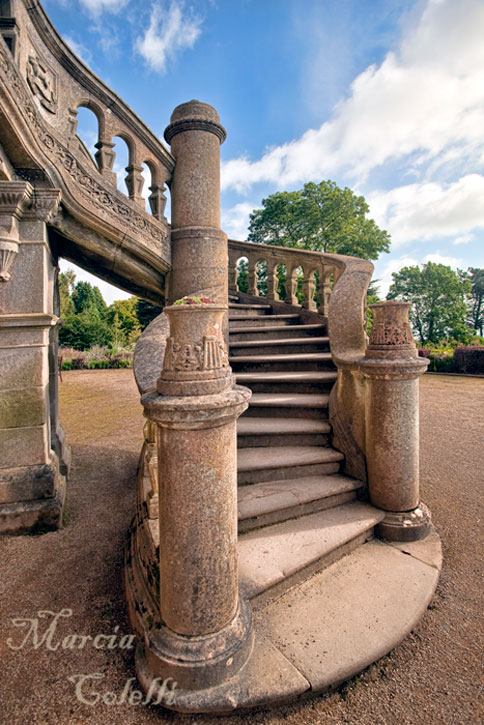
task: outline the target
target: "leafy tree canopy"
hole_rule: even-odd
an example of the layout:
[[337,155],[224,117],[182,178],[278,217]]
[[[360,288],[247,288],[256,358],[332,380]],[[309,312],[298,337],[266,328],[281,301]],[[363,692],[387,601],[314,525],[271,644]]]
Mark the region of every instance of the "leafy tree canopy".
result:
[[363,196],[357,196],[349,188],[341,189],[334,182],[327,180],[318,184],[311,182],[305,184],[302,190],[291,192],[277,192],[262,201],[263,208],[255,210],[250,215],[248,240],[254,242],[355,256],[367,259],[376,259],[380,253],[389,251],[390,237],[386,231],[379,228],[372,219],[367,218],[369,208]]
[[75,310],[78,314],[91,307],[95,307],[102,316],[106,313],[107,306],[98,287],[96,286],[92,286],[89,282],[79,281],[75,285],[72,295],[72,299],[74,304]]
[[436,343],[446,338],[467,343],[470,337],[470,331],[465,322],[467,313],[466,298],[471,289],[470,281],[461,279],[449,266],[429,262],[421,266],[405,267],[392,275],[393,279],[387,298],[411,302],[410,319],[416,333],[422,342]]
[[484,269],[480,268],[474,268],[470,267],[466,271],[458,270],[459,277],[470,282],[471,288],[470,294],[467,301],[468,307],[468,322],[473,329],[483,335],[484,323]]

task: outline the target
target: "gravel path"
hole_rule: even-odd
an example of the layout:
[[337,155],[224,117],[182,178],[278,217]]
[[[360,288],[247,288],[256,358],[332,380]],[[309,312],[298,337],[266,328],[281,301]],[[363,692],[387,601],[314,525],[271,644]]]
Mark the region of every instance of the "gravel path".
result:
[[[278,709],[217,718],[183,716],[150,707],[121,704],[84,704],[75,698],[75,684],[68,677],[100,673],[83,692],[90,698],[112,692],[119,698],[127,680],[133,676],[133,655],[129,638],[119,639],[130,632],[125,612],[122,587],[122,561],[124,536],[135,505],[133,484],[142,437],[143,421],[131,371],[76,371],[65,373],[61,389],[62,418],[73,450],[73,466],[69,487],[66,529],[44,535],[0,538],[0,723],[42,725],[88,723],[96,725],[162,723],[235,725],[240,722],[295,725],[327,723],[376,724],[484,723],[484,702],[482,686],[483,612],[482,560],[483,528],[484,379],[424,375],[421,386],[421,483],[423,498],[430,507],[444,546],[444,568],[435,598],[415,631],[387,656],[333,694]],[[117,633],[113,649],[96,649],[88,639],[83,649],[57,646],[68,635],[94,635]],[[18,650],[31,625],[20,627],[11,621],[16,618],[38,619],[39,646],[35,649],[32,636]],[[54,616],[38,617],[43,609],[59,615],[52,639],[42,639]]]

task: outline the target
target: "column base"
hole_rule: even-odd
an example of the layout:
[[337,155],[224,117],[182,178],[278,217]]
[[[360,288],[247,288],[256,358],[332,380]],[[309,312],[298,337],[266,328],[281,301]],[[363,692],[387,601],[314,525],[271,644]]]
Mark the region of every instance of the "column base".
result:
[[389,541],[408,542],[424,539],[431,532],[431,513],[427,506],[421,502],[417,508],[407,512],[387,512],[384,520],[376,526],[376,532],[379,537]]
[[160,683],[169,680],[176,684],[177,690],[200,690],[214,687],[232,678],[246,663],[252,651],[253,641],[252,614],[250,604],[246,601],[240,600],[236,615],[228,625],[218,632],[200,636],[189,636],[177,634],[164,625],[159,629],[152,629],[145,637],[145,645],[140,644],[136,653],[136,671],[141,684],[147,692],[153,688],[152,681],[157,678]]
[[37,534],[57,530],[62,527],[63,512],[66,492],[66,477],[60,473],[57,458],[53,455],[51,463],[38,466],[21,467],[16,469],[3,469],[0,473],[0,484],[3,484],[4,503],[0,504],[0,534],[20,535],[25,534]]

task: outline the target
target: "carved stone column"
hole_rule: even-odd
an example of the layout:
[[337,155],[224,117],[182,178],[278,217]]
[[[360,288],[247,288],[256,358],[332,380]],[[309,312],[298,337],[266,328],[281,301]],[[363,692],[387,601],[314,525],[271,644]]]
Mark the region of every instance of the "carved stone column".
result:
[[253,639],[250,603],[239,598],[237,559],[237,456],[236,420],[247,407],[251,392],[234,384],[224,339],[224,319],[227,308],[227,237],[220,229],[219,147],[226,134],[214,109],[196,100],[176,108],[164,136],[170,142],[176,163],[172,187],[172,257],[171,300],[192,295],[208,298],[210,302],[172,305],[164,309],[171,326],[157,388],[142,397],[146,417],[158,427],[159,567],[159,612],[148,621],[132,614],[133,623],[143,634],[137,653],[137,675],[147,692],[154,678],[174,678],[178,691],[202,691],[231,679],[250,657]]
[[419,357],[408,321],[409,303],[390,301],[372,305],[374,320],[370,341],[365,357],[360,364],[360,370],[367,379],[366,422],[366,451],[370,500],[373,505],[388,512],[386,517],[379,526],[378,533],[389,540],[408,541],[424,538],[430,529],[430,514],[426,506],[420,501],[419,480],[419,376],[425,372],[429,361]]
[[0,288],[0,395],[2,402],[0,421],[0,532],[16,533],[55,528],[61,524],[65,482],[59,470],[59,459],[52,447],[57,424],[52,418],[52,411],[58,405],[55,390],[57,382],[51,378],[52,345],[55,341],[53,331],[58,320],[53,308],[56,267],[48,243],[46,222],[58,207],[60,192],[54,189],[34,189],[28,182],[2,181],[0,185],[0,223],[2,240],[9,239],[9,243],[17,246],[18,252],[9,269],[3,272]]
[[250,391],[233,383],[222,332],[222,320],[226,307],[213,304],[194,304],[164,308],[170,323],[170,336],[167,341],[163,366],[157,385],[158,393],[149,393],[142,398],[146,416],[158,426],[160,553],[160,604],[161,624],[145,632],[145,644],[137,653],[137,669],[140,680],[148,691],[151,678],[174,678],[178,690],[204,690],[229,679],[247,662],[252,646],[252,617],[249,603],[238,597],[237,539],[236,420],[247,407]]
[[171,122],[165,131],[165,138],[171,145],[171,151],[176,160],[171,189],[172,239],[172,269],[169,293],[170,303],[186,295],[203,296],[223,305],[227,304],[228,287],[227,278],[227,237],[220,228],[220,145],[225,139],[226,133],[214,108],[198,101],[192,101],[177,106],[171,117]]

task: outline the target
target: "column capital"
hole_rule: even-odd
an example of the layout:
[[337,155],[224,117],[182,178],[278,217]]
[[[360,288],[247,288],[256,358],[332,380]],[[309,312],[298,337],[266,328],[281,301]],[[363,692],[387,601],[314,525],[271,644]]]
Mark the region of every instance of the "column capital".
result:
[[57,214],[62,194],[60,189],[52,188],[35,188],[33,191],[33,197],[30,204],[26,209],[22,218],[24,219],[41,221],[47,223]]
[[16,227],[15,222],[20,219],[28,204],[33,194],[33,186],[27,181],[0,181],[0,234],[4,234],[13,241],[17,241]]
[[216,135],[222,145],[226,138],[226,130],[221,124],[218,114],[214,108],[208,104],[203,103],[197,100],[193,100],[176,107],[171,116],[171,122],[165,130],[164,137],[167,143],[171,143],[172,138],[176,135],[185,131],[198,130],[202,130]]

